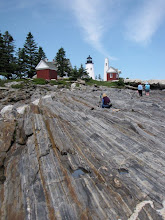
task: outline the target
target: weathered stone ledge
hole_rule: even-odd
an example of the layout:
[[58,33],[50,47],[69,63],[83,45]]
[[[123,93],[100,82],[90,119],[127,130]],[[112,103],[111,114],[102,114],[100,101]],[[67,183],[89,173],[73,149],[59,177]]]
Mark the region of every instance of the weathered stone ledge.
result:
[[[149,220],[161,220],[165,219],[165,163],[165,125],[163,120],[165,112],[165,97],[162,91],[151,91],[150,96],[139,97],[137,91],[103,88],[95,89],[86,86],[86,90],[79,88],[72,91],[66,89],[34,94],[26,104],[19,102],[5,109],[1,107],[0,129],[0,215],[2,220],[25,219],[75,219],[96,219]],[[111,109],[100,109],[100,92],[106,92],[113,104]]]

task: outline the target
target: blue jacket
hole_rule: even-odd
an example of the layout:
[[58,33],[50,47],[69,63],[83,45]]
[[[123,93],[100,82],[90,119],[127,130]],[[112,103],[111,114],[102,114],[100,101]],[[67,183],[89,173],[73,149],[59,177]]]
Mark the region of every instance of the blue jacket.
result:
[[138,90],[143,90],[143,86],[141,84],[139,85],[138,86]]
[[148,91],[150,90],[150,85],[148,84],[145,85],[145,90]]

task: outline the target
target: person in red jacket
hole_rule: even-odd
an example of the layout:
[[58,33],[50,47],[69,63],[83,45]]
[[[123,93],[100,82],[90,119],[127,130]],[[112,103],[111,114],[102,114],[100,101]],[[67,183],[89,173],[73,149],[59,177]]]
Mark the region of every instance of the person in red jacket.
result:
[[110,100],[108,96],[107,98],[107,95],[104,93],[102,97],[102,108],[110,108],[112,105]]

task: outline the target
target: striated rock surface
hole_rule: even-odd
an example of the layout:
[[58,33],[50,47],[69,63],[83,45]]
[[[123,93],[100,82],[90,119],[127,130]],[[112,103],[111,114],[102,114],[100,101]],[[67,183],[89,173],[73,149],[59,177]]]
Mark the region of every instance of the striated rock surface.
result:
[[[165,112],[165,91],[151,91],[150,96],[138,97],[137,92],[132,90],[109,89],[104,87],[96,88],[83,86],[71,90],[66,89],[60,90],[52,88],[46,90],[42,88],[27,92],[27,99],[18,101],[15,96],[16,102],[7,101],[7,96],[1,99],[0,136],[0,219],[5,220],[21,219],[34,220],[75,219],[128,220],[161,220],[165,219],[165,124],[164,120]],[[110,109],[103,109],[98,106],[101,92],[106,92],[114,106]],[[7,103],[11,108],[4,107]],[[21,92],[25,95],[26,91]]]
[[[150,85],[152,90],[153,89],[158,89],[162,90],[165,89],[165,79],[163,80],[155,80],[157,79],[152,80],[154,79],[148,80],[132,79],[124,79],[124,83],[127,85],[128,83],[130,86],[137,87],[139,82],[143,84],[144,85],[145,85],[147,81]],[[131,87],[127,86],[126,87],[131,89]]]

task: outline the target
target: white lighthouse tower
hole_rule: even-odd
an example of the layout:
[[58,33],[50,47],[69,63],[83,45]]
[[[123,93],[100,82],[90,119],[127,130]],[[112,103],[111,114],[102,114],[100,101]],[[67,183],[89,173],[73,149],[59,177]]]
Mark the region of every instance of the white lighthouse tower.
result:
[[92,57],[91,59],[90,54],[88,58],[87,56],[86,69],[86,70],[89,75],[89,77],[92,77],[90,78],[95,79],[94,68],[94,63],[92,61]]
[[104,81],[107,81],[107,72],[109,68],[109,62],[108,58],[105,58],[104,69]]

